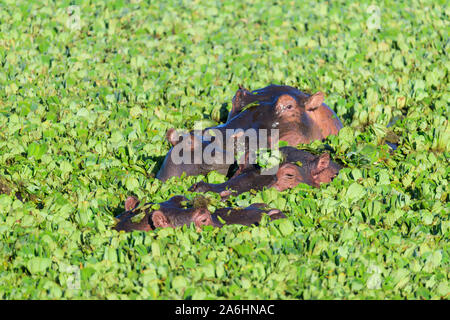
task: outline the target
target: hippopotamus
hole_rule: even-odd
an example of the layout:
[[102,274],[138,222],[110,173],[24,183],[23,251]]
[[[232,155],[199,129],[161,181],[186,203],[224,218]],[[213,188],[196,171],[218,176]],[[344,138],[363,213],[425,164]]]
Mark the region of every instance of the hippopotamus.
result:
[[254,204],[246,208],[224,208],[218,209],[212,214],[207,208],[201,207],[187,207],[189,201],[186,197],[178,195],[173,197],[167,201],[159,204],[158,209],[152,209],[153,203],[148,203],[141,207],[139,206],[140,202],[136,197],[132,196],[128,197],[125,203],[125,212],[115,218],[119,221],[114,227],[114,230],[130,232],[134,230],[147,231],[154,230],[159,227],[164,228],[170,227],[174,228],[193,223],[199,231],[202,226],[209,225],[215,227],[221,227],[225,224],[239,224],[249,226],[253,224],[258,226],[263,214],[267,214],[271,220],[285,218],[285,216],[279,209],[265,209],[265,204]]
[[[242,87],[237,91],[232,101],[232,108],[226,123],[183,135],[180,143],[180,135],[173,129],[169,129],[166,136],[172,147],[156,177],[164,181],[173,176],[179,176],[184,172],[188,175],[194,175],[205,174],[213,170],[226,174],[238,156],[238,161],[246,161],[245,156],[239,155],[240,152],[248,157],[248,153],[255,149],[267,147],[271,148],[278,144],[278,140],[285,140],[289,146],[295,146],[301,143],[309,143],[315,140],[322,140],[330,134],[335,134],[342,128],[342,124],[332,110],[323,103],[324,97],[323,92],[318,92],[312,95],[308,95],[293,87],[287,86],[270,85],[270,86],[251,92]],[[179,156],[181,152],[190,161],[179,163],[174,163],[174,156]],[[197,162],[192,164],[195,152],[199,157]],[[210,161],[205,161],[206,150],[208,152]],[[253,139],[250,143],[244,139],[249,138]]]
[[328,153],[324,153],[318,156],[312,154],[304,150],[300,150],[292,147],[282,147],[280,150],[284,159],[275,174],[262,174],[261,169],[258,165],[254,165],[247,167],[239,174],[234,176],[226,182],[218,184],[211,184],[201,181],[191,186],[190,191],[199,192],[204,192],[211,191],[220,194],[224,199],[231,195],[237,195],[252,190],[259,191],[265,187],[269,188],[273,187],[279,191],[283,191],[295,187],[300,183],[304,183],[314,187],[320,187],[320,183],[329,183],[338,173],[341,168],[339,164],[331,161]]
[[[227,151],[217,148],[212,151],[212,161],[204,161],[203,156],[203,152],[212,142],[204,139],[203,135],[192,132],[186,134],[182,134],[173,129],[169,129],[166,134],[166,138],[172,147],[166,156],[161,167],[156,176],[160,180],[165,181],[171,177],[175,176],[179,177],[184,173],[188,176],[201,175],[205,175],[209,172],[215,170],[220,173],[226,175],[230,167],[235,161],[226,161],[227,157]],[[184,158],[181,162],[181,158]]]
[[285,85],[276,85],[272,84],[264,88],[255,90],[251,92],[247,89],[240,85],[235,95],[232,100],[232,108],[228,116],[228,120],[234,117],[242,111],[246,106],[255,102],[261,102],[272,103],[278,99],[283,95],[288,95],[294,98],[299,105],[303,105],[307,115],[320,130],[322,138],[323,139],[330,135],[336,135],[343,126],[336,114],[331,108],[324,103],[324,94],[320,91],[312,95],[304,93],[297,89],[297,88]]
[[185,208],[182,203],[189,200],[183,196],[175,196],[165,202],[159,204],[159,209],[152,209],[153,203],[149,203],[139,208],[140,201],[135,197],[131,196],[126,199],[125,206],[125,212],[116,217],[119,221],[113,228],[118,231],[124,230],[128,232],[134,230],[150,231],[160,227],[164,228],[169,227],[177,227],[190,224],[192,221],[198,229],[204,225],[214,225],[210,213],[206,208]]

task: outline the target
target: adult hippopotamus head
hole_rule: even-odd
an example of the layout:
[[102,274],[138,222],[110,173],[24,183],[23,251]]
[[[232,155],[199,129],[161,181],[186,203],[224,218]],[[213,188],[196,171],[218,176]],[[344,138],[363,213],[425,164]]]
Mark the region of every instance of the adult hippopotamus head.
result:
[[241,112],[248,105],[257,102],[274,103],[281,95],[288,95],[294,98],[298,104],[304,106],[304,110],[311,121],[317,126],[321,133],[322,139],[326,138],[330,134],[336,135],[343,126],[335,112],[324,103],[324,94],[320,91],[311,95],[302,92],[294,87],[283,85],[272,85],[252,91],[250,91],[241,86],[240,86],[232,100],[232,108],[228,116],[228,120],[229,120]]

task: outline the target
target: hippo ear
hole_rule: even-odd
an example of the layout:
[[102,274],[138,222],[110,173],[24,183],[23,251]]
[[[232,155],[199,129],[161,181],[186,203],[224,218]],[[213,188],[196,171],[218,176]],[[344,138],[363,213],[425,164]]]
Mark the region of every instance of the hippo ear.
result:
[[280,213],[282,212],[278,209],[272,209],[268,212],[266,213],[270,216],[281,214]]
[[180,134],[173,128],[169,128],[166,134],[166,138],[171,145],[174,146],[179,143],[180,139]]
[[308,111],[313,111],[319,107],[324,101],[324,93],[319,91],[319,92],[316,93],[307,98],[307,99],[305,102],[305,109]]
[[276,103],[276,107],[275,105],[276,110],[278,113],[280,112],[292,110],[297,106],[297,101],[291,96],[287,94],[284,94],[279,97]]
[[171,223],[169,222],[167,218],[162,211],[158,210],[157,210],[152,213],[152,221],[155,228],[161,227],[162,228],[172,227]]
[[271,220],[278,220],[276,219],[286,218],[286,215],[278,209],[272,209],[266,214],[268,214]]
[[320,172],[329,167],[330,163],[330,155],[327,153],[322,153],[317,160],[315,168],[312,171],[312,173],[313,177],[317,176]]
[[229,115],[228,119],[230,119],[237,114],[242,111],[243,108],[251,102],[253,101],[251,92],[240,84],[239,88],[232,99],[232,108]]
[[138,206],[140,202],[137,197],[133,196],[128,196],[125,202],[125,211],[129,211],[134,209]]
[[271,187],[276,188],[280,192],[290,188],[292,188],[302,182],[302,178],[298,168],[295,164],[287,163],[281,166],[278,170],[276,176],[277,180]]

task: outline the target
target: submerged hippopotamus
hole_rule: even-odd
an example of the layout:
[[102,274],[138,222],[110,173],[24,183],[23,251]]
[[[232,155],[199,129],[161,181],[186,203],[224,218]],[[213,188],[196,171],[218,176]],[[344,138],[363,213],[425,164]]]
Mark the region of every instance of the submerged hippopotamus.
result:
[[213,225],[210,212],[205,208],[185,208],[182,203],[188,199],[183,196],[175,196],[165,202],[159,204],[159,209],[153,209],[153,204],[149,203],[139,208],[140,201],[135,197],[132,196],[127,198],[125,205],[125,212],[116,217],[119,221],[113,228],[118,231],[127,231],[137,230],[148,231],[153,230],[159,227],[177,227],[185,225],[189,225],[192,221],[198,229],[204,225]]
[[[324,96],[321,92],[311,95],[306,94],[293,87],[287,86],[270,85],[270,86],[251,92],[241,87],[235,94],[227,122],[220,125],[202,130],[181,135],[175,129],[170,129],[166,135],[173,148],[168,153],[161,168],[156,177],[164,181],[173,176],[180,176],[184,171],[186,175],[204,175],[213,170],[226,174],[237,157],[239,161],[246,161],[245,155],[260,148],[270,148],[278,144],[277,139],[287,141],[289,146],[295,146],[300,143],[309,143],[315,140],[322,140],[331,134],[335,134],[342,128],[342,124],[332,110],[323,103]],[[181,155],[185,159],[180,162]]]
[[114,228],[116,230],[130,232],[134,230],[149,231],[160,227],[165,228],[170,227],[174,228],[194,223],[198,231],[202,226],[209,225],[216,227],[221,227],[225,224],[258,225],[262,218],[263,214],[267,214],[271,220],[285,218],[285,216],[279,209],[266,209],[264,204],[254,204],[246,208],[225,208],[217,209],[212,215],[207,208],[186,207],[190,200],[183,196],[174,196],[169,200],[159,204],[158,209],[152,209],[153,204],[149,203],[141,207],[139,205],[139,200],[132,196],[127,198],[125,205],[125,212],[117,217],[118,221]]
[[202,181],[191,186],[190,191],[199,192],[204,192],[211,191],[219,194],[224,198],[233,195],[237,195],[252,190],[259,191],[265,187],[269,188],[273,187],[279,191],[283,191],[287,189],[293,188],[300,183],[304,183],[319,188],[321,183],[329,183],[338,173],[341,168],[340,165],[330,160],[329,154],[324,153],[318,157],[304,150],[300,150],[292,147],[283,147],[279,149],[283,155],[284,160],[275,174],[263,174],[261,168],[257,165],[250,166],[246,168],[239,174],[234,176],[226,182],[218,184],[210,184]]

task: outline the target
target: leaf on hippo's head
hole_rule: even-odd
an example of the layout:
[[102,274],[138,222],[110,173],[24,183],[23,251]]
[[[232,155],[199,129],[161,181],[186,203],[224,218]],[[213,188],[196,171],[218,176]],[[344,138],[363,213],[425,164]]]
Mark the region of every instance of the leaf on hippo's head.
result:
[[133,210],[133,212],[137,212],[139,211],[143,212],[147,212],[147,209],[156,210],[158,210],[160,207],[160,205],[156,203],[157,204],[153,203],[149,202],[150,203],[141,202],[145,204],[142,205],[137,207]]
[[141,210],[141,211],[132,217],[131,220],[134,223],[140,223],[142,220],[146,215],[146,214],[145,210]]
[[243,108],[241,109],[241,113],[242,112],[248,109],[255,107],[259,107],[260,105],[259,101],[255,101],[247,105]]
[[269,149],[263,148],[258,150],[257,151],[257,164],[262,168],[270,168],[277,167],[282,164],[285,160],[285,155],[278,149]]
[[192,201],[192,206],[195,208],[207,208],[210,203],[210,199],[209,199],[202,195],[197,195]]
[[191,202],[192,201],[181,201],[180,204],[183,208],[187,208],[192,207]]
[[218,219],[220,223],[225,224],[226,224],[226,221],[223,219],[218,215],[217,214],[217,219]]

